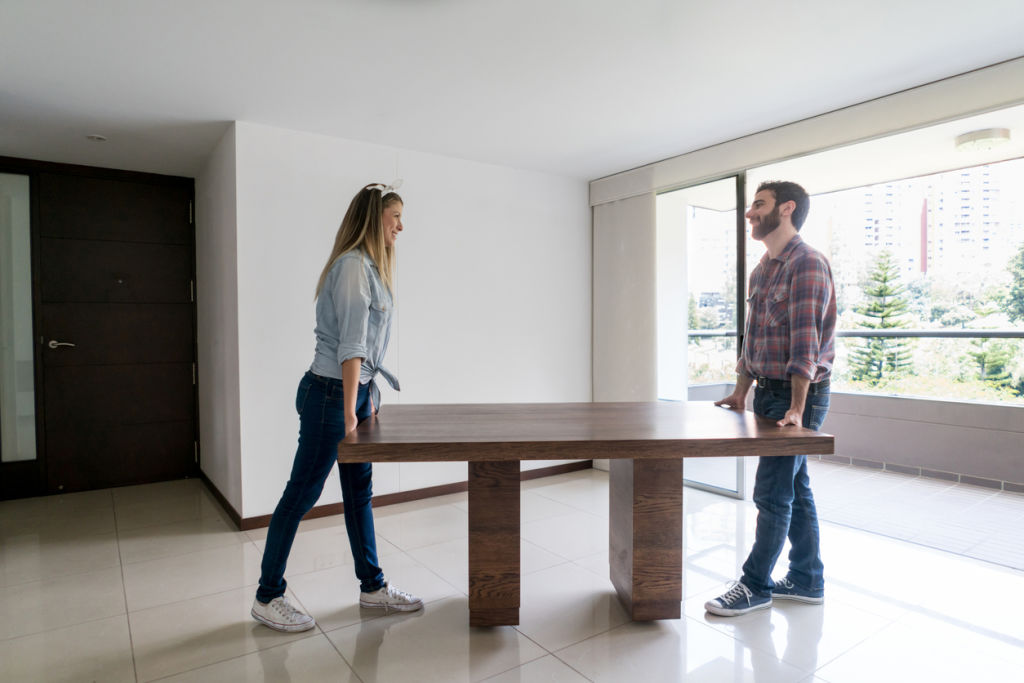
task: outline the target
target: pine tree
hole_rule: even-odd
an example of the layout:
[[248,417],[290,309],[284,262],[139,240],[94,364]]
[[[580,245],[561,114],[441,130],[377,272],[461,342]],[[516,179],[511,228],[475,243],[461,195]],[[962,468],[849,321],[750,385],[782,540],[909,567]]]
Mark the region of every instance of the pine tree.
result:
[[1014,357],[1014,349],[1010,344],[989,339],[975,339],[970,342],[974,350],[967,352],[977,365],[979,373],[979,379],[997,388],[1004,389],[1012,389],[1012,380],[1009,365]]
[[1011,281],[1009,293],[1002,301],[1003,306],[1011,322],[1015,322],[1019,320],[1024,320],[1024,244],[1022,244],[1016,255],[1012,259],[1008,266],[1011,276]]
[[[853,310],[865,318],[857,323],[861,328],[886,330],[908,327],[906,317],[908,302],[904,295],[905,289],[899,282],[898,268],[889,251],[883,251],[878,256],[869,278],[870,282],[865,288],[866,301]],[[912,373],[912,344],[905,338],[871,337],[866,339],[851,352],[850,362],[854,379],[866,380],[876,385],[884,378]]]

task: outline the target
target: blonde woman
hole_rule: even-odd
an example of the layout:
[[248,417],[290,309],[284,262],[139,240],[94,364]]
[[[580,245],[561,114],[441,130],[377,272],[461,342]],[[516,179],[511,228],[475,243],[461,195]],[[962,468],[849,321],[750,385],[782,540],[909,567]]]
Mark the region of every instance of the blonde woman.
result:
[[[260,582],[251,614],[258,621],[279,631],[304,631],[316,626],[313,618],[294,607],[285,596],[284,570],[299,522],[318,500],[327,477],[337,462],[337,444],[362,420],[377,412],[381,397],[374,380],[378,372],[397,391],[398,380],[381,365],[389,337],[393,303],[394,247],[402,226],[403,200],[393,191],[398,181],[389,186],[370,184],[360,190],[352,200],[337,233],[331,254],[322,272],[316,290],[316,345],[313,363],[299,383],[295,405],[300,417],[299,442],[289,481],[272,517],[262,561]],[[344,517],[360,590],[360,607],[402,611],[421,610],[423,601],[388,584],[378,563],[372,509],[371,464],[338,464],[345,509]]]

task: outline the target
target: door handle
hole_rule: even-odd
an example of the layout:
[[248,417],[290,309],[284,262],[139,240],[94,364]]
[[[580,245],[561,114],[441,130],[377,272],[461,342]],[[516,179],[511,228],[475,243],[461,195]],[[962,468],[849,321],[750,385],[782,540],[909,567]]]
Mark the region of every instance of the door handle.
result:
[[51,349],[56,349],[62,346],[73,347],[77,346],[73,343],[66,342],[62,342],[55,340],[50,340],[48,343],[48,347]]

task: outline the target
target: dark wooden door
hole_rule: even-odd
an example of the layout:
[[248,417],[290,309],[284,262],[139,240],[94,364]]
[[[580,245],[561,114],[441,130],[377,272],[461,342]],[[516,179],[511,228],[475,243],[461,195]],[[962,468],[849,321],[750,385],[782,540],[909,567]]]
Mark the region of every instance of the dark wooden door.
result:
[[43,439],[46,489],[50,493],[76,491],[180,478],[196,472],[195,350],[193,269],[194,237],[191,214],[192,184],[189,180],[152,177],[100,177],[44,172],[37,175],[34,191],[39,292],[37,318],[41,362]]

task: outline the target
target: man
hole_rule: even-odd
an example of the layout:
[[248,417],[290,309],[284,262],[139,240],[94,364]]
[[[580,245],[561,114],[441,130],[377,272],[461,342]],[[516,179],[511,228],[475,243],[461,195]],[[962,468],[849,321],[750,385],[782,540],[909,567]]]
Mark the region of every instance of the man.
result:
[[[833,364],[836,303],[832,273],[826,257],[803,242],[798,233],[808,215],[809,198],[805,190],[794,182],[762,182],[747,215],[753,239],[763,242],[768,250],[750,275],[746,329],[734,392],[715,404],[743,411],[750,386],[755,383],[754,413],[776,420],[779,426],[796,425],[819,430],[829,407],[829,378]],[[754,498],[758,513],[754,545],[742,569],[742,577],[724,594],[704,604],[707,611],[720,616],[734,616],[770,607],[774,598],[817,604],[823,602],[823,565],[820,557],[818,520],[807,471],[806,456],[760,457],[755,481]],[[787,576],[775,583],[770,576],[788,535],[792,547]]]

